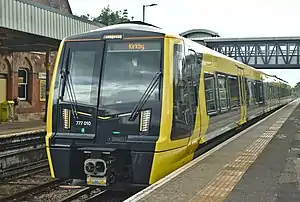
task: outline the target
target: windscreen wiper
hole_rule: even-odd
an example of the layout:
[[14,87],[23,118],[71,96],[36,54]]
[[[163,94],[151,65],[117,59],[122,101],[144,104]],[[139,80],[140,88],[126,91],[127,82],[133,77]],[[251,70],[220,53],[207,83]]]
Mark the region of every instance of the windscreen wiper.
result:
[[67,90],[68,97],[70,98],[71,111],[74,118],[74,119],[78,119],[77,110],[76,108],[77,104],[77,103],[75,95],[75,91],[74,89],[72,80],[70,76],[69,66],[69,62],[70,58],[69,59],[70,51],[71,50],[68,50],[67,57],[66,65],[64,69],[62,69],[61,74],[61,79],[63,79],[62,85],[62,89],[60,98],[62,101],[65,93],[65,90]]
[[162,72],[158,72],[153,78],[152,80],[143,94],[138,103],[134,108],[131,113],[129,117],[128,121],[134,121],[136,118],[138,114],[138,111],[140,111],[151,95],[156,87],[159,83],[159,79],[162,74]]

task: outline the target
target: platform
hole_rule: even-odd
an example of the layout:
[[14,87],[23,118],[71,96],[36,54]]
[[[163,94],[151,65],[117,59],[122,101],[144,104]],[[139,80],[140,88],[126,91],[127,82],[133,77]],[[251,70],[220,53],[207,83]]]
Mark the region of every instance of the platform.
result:
[[262,120],[204,154],[193,161],[174,172],[126,200],[124,202],[135,201],[159,202],[167,201],[212,202],[224,201],[229,202],[236,202],[247,201],[251,202],[266,201],[300,201],[300,192],[299,188],[300,172],[300,100],[298,99],[282,108],[266,118]]
[[13,122],[1,123],[0,126],[0,137],[10,135],[18,135],[32,133],[41,132],[46,131],[46,126],[45,122],[42,121],[44,120],[32,120],[34,121],[18,122]]

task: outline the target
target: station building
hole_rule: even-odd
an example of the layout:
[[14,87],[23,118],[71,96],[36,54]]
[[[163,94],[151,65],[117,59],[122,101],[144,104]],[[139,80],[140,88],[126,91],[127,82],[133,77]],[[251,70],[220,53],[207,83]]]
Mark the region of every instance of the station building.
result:
[[[15,106],[15,114],[13,118],[16,121],[40,120],[44,118],[46,99],[46,69],[44,64],[46,55],[46,53],[36,52],[15,52],[13,53],[0,53],[0,103],[18,98],[19,98],[19,102],[17,106]],[[30,0],[38,4],[56,9],[63,13],[72,14],[71,8],[69,4],[68,0]],[[51,69],[52,71],[56,56],[56,52],[52,52],[50,57]],[[0,43],[1,41],[1,35],[0,36]],[[1,27],[0,32],[1,33]]]
[[218,33],[211,30],[203,29],[192,29],[187,31],[186,31],[180,34],[183,37],[187,38],[203,45],[206,45],[204,41],[205,38],[217,37],[221,37],[220,36]]

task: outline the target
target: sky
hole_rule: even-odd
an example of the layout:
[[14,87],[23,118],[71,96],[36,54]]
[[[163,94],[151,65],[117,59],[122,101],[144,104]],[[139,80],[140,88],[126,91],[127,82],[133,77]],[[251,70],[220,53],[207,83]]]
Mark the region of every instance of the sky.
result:
[[[73,14],[79,15],[84,14],[89,14],[92,16],[98,16],[102,8],[109,5],[113,11],[127,9],[128,11],[128,16],[134,16],[134,20],[138,20],[142,21],[142,5],[152,4],[155,3],[159,5],[146,8],[145,17],[145,21],[175,33],[180,33],[192,29],[208,29],[216,32],[223,37],[236,37],[240,38],[247,37],[270,37],[293,36],[300,36],[300,28],[299,24],[300,14],[299,10],[300,4],[300,0],[225,0],[185,0],[183,1],[175,0],[100,0],[69,0]],[[298,70],[264,70],[265,72],[278,75],[281,78],[288,81],[293,87],[300,79],[300,66]]]

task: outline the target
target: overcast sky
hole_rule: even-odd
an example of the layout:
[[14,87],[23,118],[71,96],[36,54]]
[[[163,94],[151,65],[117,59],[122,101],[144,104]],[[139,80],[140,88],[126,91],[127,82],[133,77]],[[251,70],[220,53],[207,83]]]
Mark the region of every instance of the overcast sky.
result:
[[[128,9],[129,16],[134,16],[134,20],[142,20],[142,4],[148,4],[157,3],[158,6],[146,8],[146,22],[153,24],[176,33],[180,33],[192,29],[198,28],[209,29],[219,33],[223,37],[263,37],[286,36],[300,36],[300,25],[299,27],[300,14],[299,10],[300,6],[300,0],[225,0],[186,0],[182,1],[176,0],[119,0],[69,0],[73,13],[78,15],[85,14],[89,14],[92,16],[98,16],[102,8],[108,5],[114,10],[119,10]],[[275,74],[288,81],[294,86],[300,79],[300,70],[265,70],[269,73]]]

